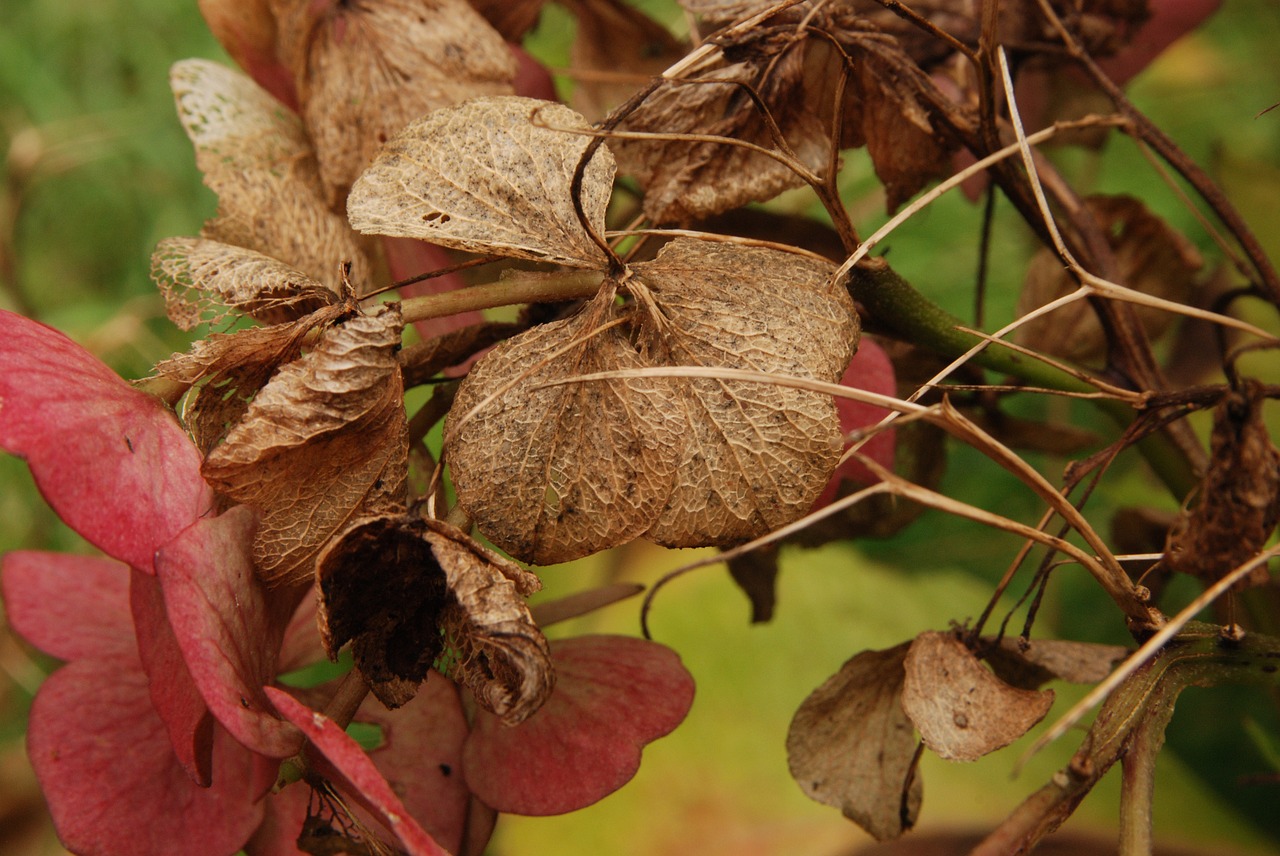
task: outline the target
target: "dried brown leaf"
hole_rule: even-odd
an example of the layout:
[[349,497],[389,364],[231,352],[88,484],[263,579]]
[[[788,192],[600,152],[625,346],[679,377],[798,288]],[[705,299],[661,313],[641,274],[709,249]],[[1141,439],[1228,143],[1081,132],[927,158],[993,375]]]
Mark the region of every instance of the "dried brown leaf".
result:
[[[578,221],[571,179],[590,138],[572,131],[588,129],[587,121],[569,108],[527,98],[494,96],[439,110],[413,123],[389,143],[355,184],[347,203],[351,224],[361,232],[416,238],[455,248],[590,268],[605,266],[605,256]],[[587,221],[602,235],[614,174],[613,156],[602,145],[592,159],[583,178],[580,199]]]
[[[1128,196],[1092,196],[1085,203],[1106,234],[1115,257],[1120,284],[1145,294],[1180,302],[1190,297],[1196,272],[1203,266],[1203,259],[1190,241],[1148,210],[1139,200]],[[1080,300],[1024,324],[1015,332],[1015,341],[1060,358],[1086,363],[1098,363],[1105,357],[1107,341],[1095,309],[1086,301]],[[1076,290],[1080,284],[1051,249],[1038,250],[1028,267],[1017,309],[1020,315]],[[1167,311],[1145,306],[1133,307],[1148,336],[1157,339],[1170,325],[1174,316]]]
[[569,0],[567,5],[577,19],[577,34],[572,45],[570,73],[577,77],[572,96],[573,106],[592,119],[600,119],[684,55],[685,47],[663,26],[637,9],[616,0]]
[[391,709],[411,699],[435,663],[447,667],[452,677],[471,688],[482,705],[514,725],[542,705],[553,684],[548,645],[530,616],[523,598],[541,586],[536,577],[478,544],[466,534],[444,522],[399,515],[361,519],[327,545],[316,561],[321,598],[320,628],[331,657],[350,640],[356,664],[378,698]]
[[321,282],[286,264],[255,251],[210,240],[194,238],[167,238],[160,242],[152,256],[152,276],[165,299],[167,316],[182,330],[191,330],[200,324],[218,324],[232,314],[247,315],[264,324],[276,324],[295,320],[336,301],[336,294]]
[[295,75],[303,119],[315,146],[327,200],[340,203],[348,187],[367,166],[384,143],[413,120],[439,108],[484,96],[512,93],[516,64],[502,39],[465,0],[390,0],[360,4],[341,3],[323,4],[276,0],[281,57]]
[[470,0],[471,6],[477,10],[502,37],[508,41],[517,43],[521,42],[526,34],[536,23],[546,0]]
[[838,672],[807,697],[794,716],[787,737],[788,764],[792,775],[809,798],[835,807],[878,840],[896,838],[914,825],[922,800],[923,783],[916,770],[916,740],[914,730],[901,705],[907,643],[887,650],[862,652],[845,663]]
[[397,355],[403,325],[396,305],[381,305],[366,314],[359,314],[325,331],[311,352],[281,368],[254,399],[242,419],[206,459],[202,472],[211,485],[232,499],[259,508],[263,517],[253,551],[260,575],[271,585],[299,583],[311,577],[315,554],[326,541],[356,516],[402,510],[407,461],[407,432],[402,400],[403,388]]
[[[779,251],[678,238],[666,246],[654,261],[636,264],[629,288],[643,312],[638,323],[646,358],[656,364],[741,368],[835,382],[847,366],[858,337],[858,319],[846,292],[832,286],[830,263]],[[808,512],[825,486],[841,452],[841,432],[831,396],[782,386],[695,378],[672,385],[678,394],[665,408],[685,439],[673,493],[645,536],[667,546],[727,545],[744,541],[791,522]]]
[[244,75],[208,60],[191,59],[174,64],[170,77],[180,119],[195,148],[197,164],[208,186],[219,196],[218,215],[204,226],[204,237],[253,250],[281,261],[321,281],[335,293],[341,292],[341,264],[351,263],[350,280],[358,284],[369,281],[370,265],[346,221],[329,209],[322,197],[316,162],[300,119]]
[[1005,683],[984,667],[967,647],[951,633],[926,632],[915,639],[905,660],[905,680],[902,697],[902,708],[918,730],[926,746],[944,759],[971,761],[1005,746],[1022,735],[1045,716],[1053,702],[1054,692],[1018,689]]
[[[1280,521],[1280,452],[1272,442],[1261,412],[1266,393],[1259,382],[1245,380],[1240,389],[1229,392],[1215,410],[1210,463],[1192,507],[1183,511],[1169,532],[1163,564],[1172,571],[1194,575],[1207,582],[1215,582],[1260,551]],[[1261,564],[1238,585],[1242,588],[1264,584],[1272,578],[1266,565]]]
[[540,326],[500,344],[474,366],[459,391],[446,426],[445,449],[461,505],[491,541],[516,557],[544,565],[576,558],[634,539],[649,527],[669,496],[681,442],[666,412],[672,393],[666,380],[628,379],[545,385],[554,381],[592,372],[644,366],[624,331],[609,325],[618,319],[613,288],[607,288],[580,313],[568,319]]
[[768,545],[728,559],[727,564],[731,577],[748,598],[751,606],[751,623],[771,622],[777,601],[778,551],[776,545]]
[[998,645],[986,653],[984,657],[999,678],[1009,684],[1025,689],[1036,689],[1051,680],[1063,680],[1074,683],[1089,684],[1096,683],[1107,677],[1119,662],[1129,654],[1129,650],[1122,646],[1049,639],[1030,640],[1024,645],[1020,639],[1003,638]]

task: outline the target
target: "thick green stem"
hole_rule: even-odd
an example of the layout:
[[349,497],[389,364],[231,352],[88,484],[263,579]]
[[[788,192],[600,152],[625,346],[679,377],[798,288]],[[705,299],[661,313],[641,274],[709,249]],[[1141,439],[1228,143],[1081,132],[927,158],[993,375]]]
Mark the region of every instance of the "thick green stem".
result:
[[593,297],[599,290],[604,274],[597,270],[582,270],[553,274],[536,273],[510,275],[496,282],[448,292],[406,299],[400,306],[405,323],[447,316],[459,313],[519,304],[539,302],[559,302]]
[[[934,303],[885,265],[881,269],[853,268],[848,285],[852,295],[882,325],[895,336],[948,358],[956,358],[983,342],[982,338],[963,330],[963,322]],[[1087,381],[1055,366],[1003,347],[991,346],[980,351],[971,360],[979,366],[1018,378],[1032,385],[1073,393],[1097,393],[1097,389]],[[1137,444],[1145,459],[1178,500],[1185,497],[1198,482],[1194,469],[1177,447],[1164,434],[1153,434]],[[1126,426],[1133,421],[1133,410],[1123,402],[1110,399],[1093,399],[1096,405],[1119,425]]]

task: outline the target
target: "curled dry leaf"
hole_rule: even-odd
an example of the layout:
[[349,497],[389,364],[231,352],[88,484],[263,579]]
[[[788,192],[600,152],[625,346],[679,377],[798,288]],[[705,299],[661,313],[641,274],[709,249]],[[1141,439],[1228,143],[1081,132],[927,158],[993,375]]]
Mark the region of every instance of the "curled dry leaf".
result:
[[[1203,266],[1203,259],[1193,244],[1131,196],[1092,196],[1085,203],[1108,237],[1120,275],[1117,283],[1139,292],[1173,301],[1184,301],[1191,295],[1195,273]],[[1024,324],[1015,332],[1015,341],[1061,358],[1087,363],[1098,362],[1105,358],[1107,341],[1096,312],[1087,301],[1080,300]],[[1077,289],[1078,283],[1053,250],[1044,247],[1036,253],[1028,267],[1018,307],[1019,316]],[[1165,310],[1136,305],[1135,312],[1150,338],[1155,339],[1168,328],[1174,316]]]
[[512,555],[540,564],[571,560],[633,539],[647,530],[665,507],[683,442],[668,409],[673,406],[671,384],[663,379],[631,378],[547,385],[554,381],[599,371],[645,366],[618,320],[613,289],[607,288],[576,316],[540,326],[500,344],[474,367],[459,391],[446,426],[446,450],[459,500],[489,539]]
[[1118,663],[1128,655],[1129,650],[1122,646],[1049,639],[1024,640],[1004,638],[983,656],[1000,679],[1014,686],[1026,689],[1035,689],[1054,679],[1083,684],[1097,683],[1107,677]]
[[[1240,389],[1229,392],[1215,410],[1210,463],[1192,507],[1181,513],[1170,530],[1163,562],[1172,571],[1194,575],[1208,583],[1216,581],[1261,551],[1280,520],[1280,452],[1273,444],[1261,412],[1266,393],[1258,381],[1245,380]],[[1238,584],[1241,588],[1266,584],[1271,578],[1266,564],[1261,564]]]
[[[409,125],[384,148],[372,165],[355,184],[347,201],[351,226],[365,233],[416,238],[455,248],[589,268],[602,267],[606,258],[579,221],[571,188],[573,174],[591,137],[578,133],[590,128],[580,115],[560,105],[515,96],[483,98],[457,107],[436,111]],[[615,168],[612,155],[601,145],[585,171],[579,197],[585,217],[598,234],[603,234],[605,211],[609,201]]]
[[263,324],[276,324],[294,320],[335,302],[337,294],[321,282],[289,265],[255,251],[211,240],[185,237],[162,239],[152,256],[152,276],[164,298],[168,317],[179,329],[190,331],[200,324],[218,324],[232,314],[246,315]]
[[450,677],[470,688],[480,704],[510,724],[523,720],[544,702],[554,683],[546,640],[533,622],[523,598],[541,587],[537,577],[478,544],[474,539],[445,522],[410,516],[386,516],[361,520],[328,544],[316,561],[321,598],[320,623],[325,645],[331,656],[351,640],[356,664],[376,695],[387,707],[396,708],[410,700],[435,663],[448,670]]
[[218,213],[202,230],[205,237],[256,251],[294,267],[319,280],[335,293],[341,292],[340,265],[350,263],[350,281],[360,284],[370,280],[370,264],[345,220],[330,210],[323,198],[315,155],[299,118],[243,74],[206,60],[188,59],[173,65],[170,78],[180,120],[195,148],[197,162],[206,183],[219,197]]
[[944,759],[972,761],[1011,743],[1043,718],[1053,703],[1053,691],[1039,692],[1016,688],[1005,683],[984,667],[968,648],[951,633],[926,632],[915,639],[906,658],[902,708],[919,731],[926,746]]
[[804,700],[791,722],[786,743],[790,772],[807,796],[816,801],[842,809],[843,814],[880,841],[895,838],[913,827],[922,801],[923,783],[916,769],[916,740],[912,726],[900,703],[904,680],[904,663],[909,646],[905,643],[887,650],[860,652]]
[[366,314],[358,314],[324,331],[312,351],[281,368],[254,398],[243,418],[207,457],[202,471],[210,484],[230,498],[258,509],[262,516],[253,554],[260,574],[268,585],[295,584],[311,578],[315,554],[328,539],[357,516],[403,509],[407,459],[407,430],[402,400],[403,388],[397,356],[403,324],[397,306],[384,304]]
[[279,56],[294,72],[303,118],[315,146],[327,199],[336,204],[386,141],[412,120],[439,108],[478,97],[512,93],[516,64],[502,39],[465,0],[384,0],[378,3],[356,4],[326,0],[310,3],[274,0],[279,30]]

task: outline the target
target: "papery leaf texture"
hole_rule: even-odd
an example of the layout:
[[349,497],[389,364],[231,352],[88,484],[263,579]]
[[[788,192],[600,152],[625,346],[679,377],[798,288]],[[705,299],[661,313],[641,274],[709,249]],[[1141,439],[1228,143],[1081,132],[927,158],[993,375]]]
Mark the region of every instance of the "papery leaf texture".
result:
[[386,0],[373,4],[273,2],[279,15],[280,55],[294,73],[304,121],[315,146],[328,199],[336,204],[386,141],[414,119],[443,107],[483,96],[511,94],[516,64],[501,37],[463,0]]
[[861,652],[853,657],[804,700],[792,720],[786,742],[789,768],[794,779],[809,798],[835,807],[879,841],[896,838],[914,826],[923,796],[922,778],[915,772],[916,740],[913,727],[900,706],[904,677],[903,665],[909,646],[905,644],[886,650]]
[[219,197],[218,215],[204,226],[203,237],[253,250],[297,268],[337,293],[341,292],[343,266],[350,264],[349,279],[358,285],[370,281],[370,264],[346,221],[330,209],[324,197],[316,160],[301,120],[243,74],[207,60],[189,59],[174,64],[170,77],[180,119],[195,148],[197,162],[206,183]]
[[588,122],[568,107],[514,96],[482,98],[459,106],[438,110],[409,125],[391,140],[353,187],[347,203],[351,226],[364,233],[417,238],[453,248],[590,268],[603,267],[607,258],[582,225],[575,206],[580,205],[586,221],[599,236],[604,233],[604,215],[612,190],[615,161],[605,146],[600,146],[587,165],[580,188],[572,188],[573,174],[590,140]]
[[159,243],[152,257],[152,277],[165,299],[167,316],[181,329],[190,331],[200,324],[217,325],[232,315],[245,315],[267,325],[296,320],[336,301],[337,296],[328,286],[291,266],[255,251],[211,240],[196,238],[166,238]]
[[397,304],[382,304],[366,313],[359,313],[325,331],[311,352],[281,368],[254,399],[242,420],[208,456],[202,469],[212,485],[235,500],[258,509],[262,518],[253,554],[259,570],[268,585],[297,583],[311,577],[315,555],[327,540],[360,515],[403,509],[407,459],[407,430],[403,405],[403,384],[395,354],[399,347],[402,325]]
[[626,334],[615,322],[621,317],[608,288],[579,313],[567,319],[548,323],[501,343],[472,369],[459,391],[446,424],[446,452],[460,502],[490,540],[514,556],[540,564],[570,560],[628,541],[646,531],[665,505],[675,473],[681,442],[665,410],[672,400],[671,384],[661,379],[633,378],[548,385],[555,381],[593,372],[642,367],[644,363]]
[[150,574],[155,550],[210,508],[211,494],[199,474],[199,456],[172,414],[160,401],[130,387],[99,360],[57,330],[0,309],[0,448],[25,459],[44,497],[65,522],[104,552]]
[[159,550],[156,571],[163,590],[167,615],[191,675],[212,713],[237,741],[255,752],[272,758],[286,758],[296,753],[302,744],[300,732],[277,717],[262,688],[275,680],[278,655],[293,598],[270,597],[256,577],[252,554],[257,518],[247,507],[238,506],[215,518],[203,518]]
[[491,716],[479,715],[464,750],[464,767],[469,786],[484,803],[500,811],[531,815],[552,815],[576,810],[604,798],[631,779],[640,765],[642,747],[673,730],[685,718],[694,698],[694,681],[672,650],[652,642],[622,636],[587,636],[552,642],[552,655],[558,675],[557,685],[544,707],[514,728]]
[[904,665],[905,673],[902,708],[918,730],[925,745],[944,759],[970,761],[1003,747],[1024,734],[1047,713],[1054,699],[1054,692],[1021,689],[1005,683],[984,667],[964,644],[951,633],[929,632],[920,635],[912,644]]

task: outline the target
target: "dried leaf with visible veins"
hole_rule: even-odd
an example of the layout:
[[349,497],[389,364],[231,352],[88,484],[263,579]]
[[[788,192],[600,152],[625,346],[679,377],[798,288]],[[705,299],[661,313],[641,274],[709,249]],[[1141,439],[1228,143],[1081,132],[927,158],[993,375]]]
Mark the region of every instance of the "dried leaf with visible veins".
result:
[[633,378],[550,385],[553,381],[599,371],[634,368],[646,365],[618,325],[613,288],[607,288],[580,313],[568,319],[542,325],[500,344],[475,366],[460,388],[446,426],[445,447],[459,501],[491,541],[516,557],[539,564],[567,561],[634,539],[648,529],[668,499],[682,440],[667,411],[674,403],[670,384],[661,379]]
[[294,72],[304,121],[314,143],[328,200],[337,203],[382,145],[412,120],[442,107],[479,97],[513,92],[515,62],[502,39],[465,0],[390,0],[357,4],[328,0],[317,2],[273,0],[279,24],[281,58]]
[[1010,684],[1026,689],[1034,689],[1051,680],[1058,679],[1076,683],[1096,683],[1107,677],[1118,663],[1128,655],[1129,650],[1122,646],[1049,639],[1028,640],[1002,638],[997,646],[983,656],[999,678]]
[[322,197],[317,163],[299,118],[242,74],[207,60],[190,59],[174,64],[170,77],[180,119],[195,148],[197,162],[206,183],[219,197],[218,215],[204,226],[203,236],[259,252],[293,266],[320,281],[336,294],[341,290],[340,263],[351,263],[350,280],[362,284],[370,278],[370,265],[346,221],[329,209]]
[[355,661],[374,693],[388,708],[398,707],[412,698],[434,664],[447,652],[458,659],[449,669],[450,677],[470,688],[480,704],[512,725],[524,719],[544,702],[554,682],[548,645],[529,614],[523,598],[541,587],[537,577],[478,544],[474,539],[447,523],[410,516],[390,516],[361,520],[332,541],[316,561],[321,594],[320,626],[330,657],[351,640]]
[[162,239],[152,256],[152,276],[165,299],[167,316],[179,329],[190,331],[200,324],[218,324],[233,313],[247,315],[266,325],[295,320],[336,301],[336,294],[322,283],[291,266],[255,251],[211,240],[184,237]]
[[[1163,563],[1172,571],[1195,575],[1206,582],[1215,582],[1262,550],[1280,520],[1280,452],[1272,442],[1261,412],[1266,393],[1259,381],[1245,380],[1241,389],[1229,392],[1215,410],[1211,444],[1211,459],[1193,507],[1182,512],[1170,531]],[[1264,562],[1237,584],[1241,588],[1266,584],[1272,577]]]
[[[665,247],[654,261],[636,264],[628,287],[646,313],[638,321],[649,360],[661,364],[740,368],[834,382],[846,368],[858,336],[858,319],[846,291],[831,286],[832,265],[825,261],[773,250],[678,238]],[[723,545],[744,541],[791,522],[808,512],[825,486],[840,456],[841,434],[832,396],[777,385],[692,378],[673,386],[679,395],[664,408],[685,440],[673,492],[662,513],[645,534],[652,540],[668,546]]]
[[254,399],[242,419],[206,459],[202,472],[211,485],[236,501],[256,507],[263,514],[253,553],[260,573],[268,585],[300,583],[311,577],[314,555],[327,540],[356,516],[403,509],[407,459],[407,430],[402,400],[403,388],[397,356],[403,326],[397,305],[384,305],[327,329],[311,352],[280,369]]
[[971,761],[1005,746],[1021,736],[1045,716],[1053,702],[1054,692],[1018,689],[1003,682],[980,663],[970,650],[951,633],[926,632],[915,639],[906,658],[902,708],[919,731],[926,746],[945,759]]
[[[348,213],[352,226],[365,233],[417,238],[453,248],[591,268],[605,266],[605,256],[579,222],[571,189],[572,177],[590,137],[572,132],[590,127],[580,115],[560,105],[515,96],[480,99],[457,107],[438,110],[411,124],[388,144],[355,184],[348,199]],[[603,234],[605,212],[612,190],[614,157],[601,145],[585,171],[580,197],[586,217],[598,234]]]
[[807,697],[794,716],[786,739],[790,773],[810,799],[835,807],[878,840],[895,839],[914,825],[922,799],[923,783],[916,770],[916,737],[900,703],[904,678],[903,665],[909,645],[905,644],[884,651],[863,651],[844,664],[839,671]]

